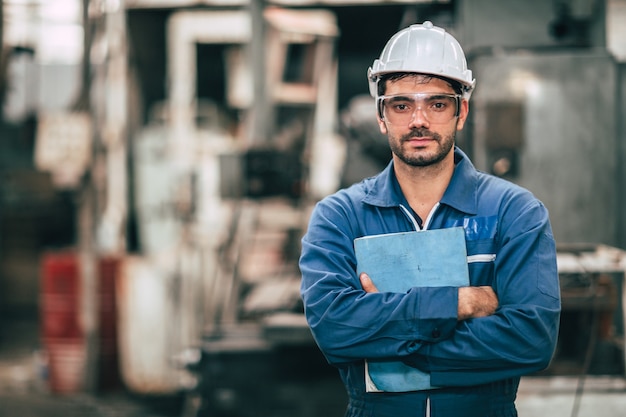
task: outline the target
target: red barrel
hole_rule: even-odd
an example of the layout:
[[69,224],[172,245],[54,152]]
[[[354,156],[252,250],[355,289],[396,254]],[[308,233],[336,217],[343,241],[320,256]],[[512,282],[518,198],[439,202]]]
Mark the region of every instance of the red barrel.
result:
[[118,257],[103,257],[98,261],[99,285],[98,293],[99,307],[99,333],[98,388],[101,390],[110,390],[121,386],[121,378],[119,370],[117,319],[116,284],[120,262]]
[[[87,357],[85,336],[80,322],[81,304],[81,284],[80,263],[77,253],[73,251],[47,252],[42,256],[41,291],[40,303],[42,340],[48,359],[48,383],[51,391],[57,393],[70,393],[80,391],[83,387],[83,375]],[[98,324],[97,389],[106,390],[118,387],[120,383],[117,337],[117,311],[115,291],[119,259],[115,257],[103,257],[97,260],[98,284]]]
[[80,323],[80,296],[81,286],[78,260],[75,252],[53,252],[44,254],[42,259],[41,290],[40,304],[42,337],[48,360],[48,383],[51,391],[57,393],[68,393],[80,391],[82,384],[82,371],[85,366],[85,348],[84,337]]
[[79,266],[74,253],[68,252],[66,253],[48,253],[44,255],[42,268],[41,295],[42,329],[44,339],[53,338],[82,338],[83,336],[79,321],[80,303],[80,287]]

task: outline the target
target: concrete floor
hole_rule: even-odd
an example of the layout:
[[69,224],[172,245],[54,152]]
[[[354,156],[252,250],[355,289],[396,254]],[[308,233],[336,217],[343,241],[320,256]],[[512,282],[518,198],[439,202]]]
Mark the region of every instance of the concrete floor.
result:
[[59,395],[51,393],[45,378],[45,367],[41,361],[38,323],[32,321],[0,322],[0,417],[179,417],[183,415],[181,398],[147,398],[134,395],[128,392],[122,386],[94,394],[84,393]]
[[[181,417],[185,414],[179,398],[143,398],[132,395],[122,388],[94,395],[84,393],[60,396],[51,394],[42,376],[42,366],[37,353],[39,348],[38,327],[31,322],[2,323],[0,330],[0,417]],[[574,377],[527,377],[522,380],[517,403],[520,417],[626,417],[626,379],[619,377],[602,377],[594,376],[585,378],[584,391],[576,405],[576,393],[579,380]]]
[[522,379],[518,396],[517,406],[520,417],[626,417],[626,379],[619,377],[588,376],[584,381],[584,389],[577,402],[576,397],[577,388],[579,381],[577,377],[527,377]]

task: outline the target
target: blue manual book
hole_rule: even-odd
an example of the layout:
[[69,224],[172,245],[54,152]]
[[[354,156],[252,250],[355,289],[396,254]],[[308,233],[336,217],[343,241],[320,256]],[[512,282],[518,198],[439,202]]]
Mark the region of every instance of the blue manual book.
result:
[[[380,292],[398,292],[403,293],[414,287],[469,286],[469,277],[464,229],[460,227],[366,236],[354,240],[355,251],[357,263],[357,275],[364,271],[368,274]],[[432,389],[429,374],[407,365],[400,361],[366,361],[366,386],[368,392],[402,392]]]

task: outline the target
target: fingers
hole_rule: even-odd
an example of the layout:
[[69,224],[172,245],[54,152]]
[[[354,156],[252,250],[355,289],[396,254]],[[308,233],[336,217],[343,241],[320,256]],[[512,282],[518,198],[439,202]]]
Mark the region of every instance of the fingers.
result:
[[483,317],[488,316],[494,314],[498,306],[498,300],[496,295],[492,288],[488,286],[477,287],[477,298],[476,313],[475,317]]
[[363,289],[365,291],[368,293],[374,293],[379,292],[377,288],[374,284],[369,276],[365,273],[361,273],[359,278]]
[[463,287],[459,288],[458,297],[458,316],[459,320],[471,318],[485,317],[494,314],[498,306],[498,299],[492,288],[488,286],[482,286],[480,287]]

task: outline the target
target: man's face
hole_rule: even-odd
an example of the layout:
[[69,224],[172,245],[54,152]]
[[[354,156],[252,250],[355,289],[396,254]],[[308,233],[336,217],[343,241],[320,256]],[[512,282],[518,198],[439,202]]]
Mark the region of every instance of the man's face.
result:
[[[378,120],[380,131],[388,136],[390,147],[396,158],[410,166],[427,166],[435,164],[445,159],[453,149],[456,131],[463,128],[468,112],[468,102],[462,99],[459,116],[446,121],[433,121],[423,109],[427,104],[423,102],[419,103],[420,108],[416,109],[412,118],[404,123],[390,123],[390,118]],[[415,93],[442,94],[454,94],[454,90],[445,80],[415,74],[395,80],[390,80],[386,82],[385,96],[409,96]],[[389,111],[388,107],[385,111]]]

